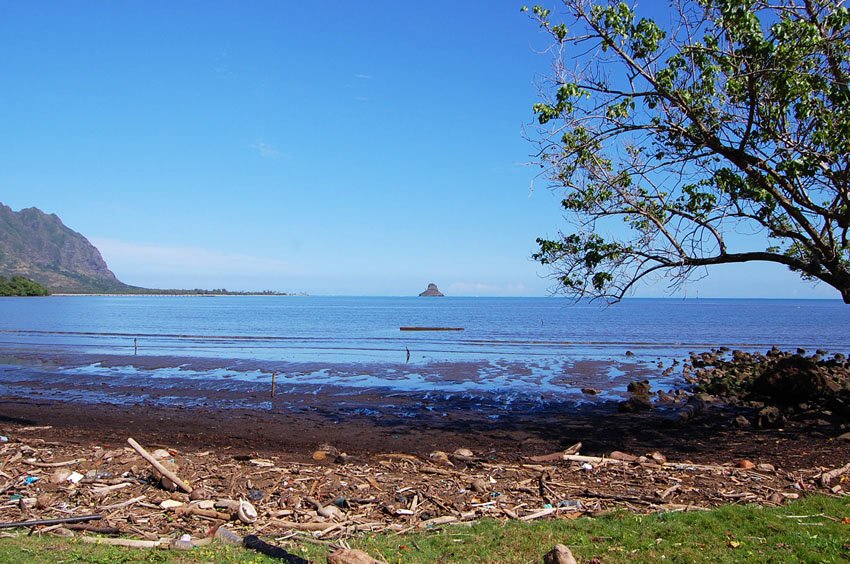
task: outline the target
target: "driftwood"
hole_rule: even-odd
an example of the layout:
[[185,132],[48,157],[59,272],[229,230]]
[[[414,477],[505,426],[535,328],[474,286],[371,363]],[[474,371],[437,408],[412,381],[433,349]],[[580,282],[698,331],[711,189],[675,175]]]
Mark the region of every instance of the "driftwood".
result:
[[842,475],[850,471],[850,462],[841,467],[828,472],[823,473],[820,478],[821,485],[825,487],[828,486],[833,479]]
[[25,464],[36,467],[41,468],[57,468],[66,466],[75,465],[85,461],[85,459],[73,459],[68,461],[47,463],[43,462],[35,462],[23,461]]
[[188,485],[175,474],[166,468],[142,447],[132,438],[128,438],[128,442],[132,448],[156,469],[160,474],[173,482],[175,486],[187,493],[191,493],[193,489],[192,487]]
[[695,395],[689,398],[687,402],[683,407],[676,411],[672,418],[672,422],[680,424],[686,423],[690,421],[705,410],[706,405],[705,401]]

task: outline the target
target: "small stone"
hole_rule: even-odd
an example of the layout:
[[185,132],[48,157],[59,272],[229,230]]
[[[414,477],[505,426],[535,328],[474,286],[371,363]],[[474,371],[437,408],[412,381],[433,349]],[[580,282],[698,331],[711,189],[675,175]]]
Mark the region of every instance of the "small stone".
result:
[[601,390],[593,388],[582,388],[581,392],[587,395],[597,395],[602,392],[601,391]]
[[209,493],[204,487],[198,487],[193,489],[189,496],[190,500],[195,501],[203,500],[208,499]]
[[771,495],[768,499],[770,502],[778,505],[782,505],[785,500],[785,498],[781,493],[777,492]]
[[652,460],[658,464],[664,465],[667,461],[666,456],[665,456],[661,453],[657,451],[653,452],[649,455]]
[[842,434],[835,438],[838,440],[841,441],[850,442],[850,432],[848,432]]
[[60,484],[65,482],[72,475],[73,471],[67,468],[57,468],[52,474],[49,480],[50,483],[55,484]]
[[380,564],[378,561],[371,557],[368,553],[355,549],[340,549],[328,555],[327,560],[328,564]]
[[751,424],[749,420],[743,415],[738,415],[734,421],[737,426],[742,429],[750,428]]
[[489,489],[489,485],[483,479],[477,478],[471,482],[470,487],[474,492],[479,493],[486,493]]
[[626,453],[619,451],[613,451],[609,454],[609,458],[625,462],[634,462],[638,460],[637,456]]
[[185,505],[181,502],[176,500],[168,499],[160,502],[160,507],[163,509],[173,509]]
[[46,509],[52,506],[54,500],[54,496],[48,493],[43,493],[38,495],[36,499],[36,509]]
[[161,449],[157,449],[151,453],[154,458],[161,460],[167,459],[171,458],[172,455],[167,450]]
[[543,560],[544,564],[577,564],[577,563],[569,548],[562,544],[557,544],[544,556]]
[[435,463],[445,465],[451,466],[453,465],[448,456],[446,452],[440,451],[435,451],[429,454],[429,460]]
[[467,448],[457,448],[452,454],[453,457],[465,460],[472,459],[474,456],[473,452]]
[[765,463],[758,463],[755,469],[761,472],[772,473],[776,471],[775,467],[771,464]]
[[741,459],[743,460],[738,461],[736,465],[738,469],[752,469],[756,467],[756,464],[751,461],[746,459]]

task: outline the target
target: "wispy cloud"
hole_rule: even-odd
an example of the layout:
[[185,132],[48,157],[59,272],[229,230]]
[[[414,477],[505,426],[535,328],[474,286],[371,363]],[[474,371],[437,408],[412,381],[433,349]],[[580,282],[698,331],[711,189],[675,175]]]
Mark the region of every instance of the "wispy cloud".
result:
[[373,79],[373,76],[368,74],[364,74],[360,73],[361,74],[355,74],[354,77],[358,79],[365,80],[369,80]]
[[259,140],[249,146],[256,150],[261,157],[269,159],[278,160],[286,156],[282,152],[272,145],[260,140]]
[[226,253],[203,248],[141,244],[109,239],[95,239],[91,242],[99,249],[112,270],[119,274],[123,272],[184,275],[189,274],[202,276],[231,275],[249,273],[253,275],[291,275],[296,273],[292,265],[283,260],[236,253]]

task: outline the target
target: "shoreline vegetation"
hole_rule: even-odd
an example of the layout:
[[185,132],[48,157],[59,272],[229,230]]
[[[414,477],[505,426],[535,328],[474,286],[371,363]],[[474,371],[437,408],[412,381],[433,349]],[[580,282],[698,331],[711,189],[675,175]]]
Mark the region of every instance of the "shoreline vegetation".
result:
[[0,296],[5,297],[16,297],[45,296],[50,295],[50,291],[44,286],[22,276],[13,276],[8,279],[0,275]]
[[176,290],[146,289],[142,291],[114,292],[92,293],[52,293],[51,296],[61,296],[65,297],[82,296],[146,296],[205,297],[232,296],[272,296],[295,297],[306,297],[311,295],[305,292],[281,292],[268,290],[262,291],[240,291],[218,290],[203,290],[199,289],[191,290]]

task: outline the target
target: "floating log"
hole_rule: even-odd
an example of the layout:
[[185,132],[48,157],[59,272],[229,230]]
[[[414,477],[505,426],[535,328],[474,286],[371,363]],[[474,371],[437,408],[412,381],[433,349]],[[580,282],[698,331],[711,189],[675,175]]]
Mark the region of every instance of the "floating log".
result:
[[399,331],[462,331],[465,329],[461,327],[433,327],[411,326],[402,326]]

